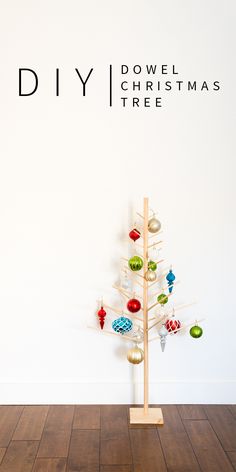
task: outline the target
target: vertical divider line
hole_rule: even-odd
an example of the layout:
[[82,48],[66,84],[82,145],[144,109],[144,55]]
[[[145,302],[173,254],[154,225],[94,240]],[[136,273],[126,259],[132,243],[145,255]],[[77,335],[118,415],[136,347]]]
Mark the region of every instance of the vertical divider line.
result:
[[110,91],[109,104],[111,108],[112,106],[112,84],[113,86],[112,81],[112,66],[110,63],[109,70],[110,71],[109,78],[109,93]]

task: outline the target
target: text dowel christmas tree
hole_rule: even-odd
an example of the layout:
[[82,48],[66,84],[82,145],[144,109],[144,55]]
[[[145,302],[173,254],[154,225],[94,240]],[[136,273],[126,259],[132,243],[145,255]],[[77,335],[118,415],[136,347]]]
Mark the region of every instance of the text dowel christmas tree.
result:
[[[142,408],[130,408],[130,423],[139,423],[163,424],[162,408],[149,408],[148,395],[148,371],[149,367],[148,350],[148,343],[155,340],[160,342],[161,351],[164,352],[169,337],[177,334],[182,330],[189,329],[189,334],[194,338],[201,338],[203,331],[199,324],[202,320],[195,320],[186,324],[182,323],[180,317],[175,314],[193,303],[175,306],[169,309],[168,304],[170,297],[173,297],[178,281],[171,266],[166,270],[161,269],[162,261],[159,256],[162,242],[160,238],[161,223],[154,212],[149,210],[148,203],[148,198],[144,198],[143,207],[143,214],[137,213],[140,220],[139,224],[135,223],[131,229],[126,232],[133,247],[133,256],[129,259],[122,258],[124,263],[119,284],[114,286],[121,296],[122,300],[122,307],[109,306],[102,298],[97,314],[99,329],[105,334],[119,337],[123,340],[132,342],[133,346],[127,351],[127,361],[133,364],[144,362],[144,404]],[[107,315],[112,319],[111,330],[106,329]]]

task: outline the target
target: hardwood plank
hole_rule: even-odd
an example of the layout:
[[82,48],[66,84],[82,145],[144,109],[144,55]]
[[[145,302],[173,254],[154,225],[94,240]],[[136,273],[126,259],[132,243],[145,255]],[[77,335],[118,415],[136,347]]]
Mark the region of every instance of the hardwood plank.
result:
[[184,419],[198,420],[203,419],[207,419],[207,418],[206,414],[202,405],[192,405],[188,404],[190,405],[178,405],[177,408],[181,418]]
[[231,413],[231,415],[232,413],[235,418],[236,416],[236,405],[227,405],[228,408]]
[[190,442],[186,433],[163,433],[159,432],[160,436],[161,443],[164,454],[165,459],[167,466],[169,472],[199,472],[200,468],[194,453]]
[[100,463],[103,465],[127,465],[132,464],[132,457],[128,429],[127,406],[119,405],[108,405],[104,406],[101,406],[101,434],[100,457]]
[[0,466],[0,472],[31,472],[37,451],[38,447],[38,441],[11,441],[6,453]]
[[57,405],[53,406],[50,406],[47,418],[43,432],[38,453],[38,457],[52,458],[55,457],[61,458],[62,457],[67,457],[68,453],[72,425],[74,412],[74,406],[68,405]]
[[205,407],[206,414],[209,420],[225,451],[236,451],[236,420],[225,405],[209,405]]
[[75,407],[72,405],[53,405],[49,407],[49,410],[45,426],[45,428],[51,427],[68,429],[69,427],[71,430],[73,420],[74,412]]
[[91,430],[96,429],[100,429],[100,406],[94,405],[90,405],[88,406],[84,405],[80,405],[75,407],[75,412],[73,425],[73,429],[87,429]]
[[99,442],[100,432],[97,430],[73,430],[71,438],[69,454],[68,459],[67,472],[83,471],[84,472],[99,472]]
[[163,405],[162,408],[164,420],[164,425],[162,426],[158,426],[158,431],[165,431],[165,433],[183,433],[185,430],[177,408],[176,405]]
[[231,463],[235,470],[236,470],[236,452],[234,451],[230,451],[232,452],[227,452],[227,455]]
[[49,407],[47,406],[26,406],[24,409],[13,436],[13,440],[40,440],[41,438],[43,429],[47,415]]
[[134,468],[134,472],[163,472],[167,471],[167,470],[157,431],[152,429],[130,429],[130,438],[133,457]]
[[195,453],[201,468],[205,472],[232,472],[233,470],[229,460],[220,443],[215,433],[208,420],[184,420],[184,424],[189,436]]
[[131,465],[113,465],[115,466],[107,465],[103,465],[101,466],[100,467],[100,472],[133,472],[133,466]]
[[0,447],[2,448],[7,447],[12,437],[17,424],[24,407],[22,406],[14,406],[10,405],[12,406],[0,406]]
[[33,472],[66,472],[66,458],[53,458],[47,459],[49,458],[37,458],[34,465]]
[[0,448],[0,465],[1,463],[6,451],[6,448]]
[[38,453],[38,457],[50,458],[51,457],[58,457],[63,458],[67,457],[69,448],[69,443],[71,434],[71,430],[65,430],[47,430],[43,432],[42,438],[39,449]]
[[193,449],[182,422],[176,406],[172,405],[163,407],[164,423],[164,427],[158,427],[157,429],[160,439],[167,467],[169,472],[196,472],[200,471],[200,468],[194,453]]

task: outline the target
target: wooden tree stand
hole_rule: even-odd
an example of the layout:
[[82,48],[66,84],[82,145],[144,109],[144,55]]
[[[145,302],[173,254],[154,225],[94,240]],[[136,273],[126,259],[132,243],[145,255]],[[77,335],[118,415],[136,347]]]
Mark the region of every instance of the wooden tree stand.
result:
[[[161,408],[149,408],[149,369],[148,346],[148,336],[149,332],[148,327],[148,281],[143,277],[143,325],[144,341],[143,345],[144,357],[144,404],[142,408],[130,408],[130,424],[163,424],[164,422]],[[143,273],[145,274],[148,269],[148,225],[149,217],[148,198],[144,198],[143,215]]]

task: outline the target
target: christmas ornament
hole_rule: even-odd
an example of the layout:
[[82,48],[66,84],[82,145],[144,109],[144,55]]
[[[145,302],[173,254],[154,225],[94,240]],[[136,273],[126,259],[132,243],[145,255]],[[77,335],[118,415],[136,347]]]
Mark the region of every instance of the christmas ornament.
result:
[[163,324],[160,330],[159,331],[160,341],[162,353],[163,351],[164,353],[166,341],[167,334],[168,336],[168,331],[164,324]]
[[163,293],[161,294],[157,297],[158,304],[159,303],[162,305],[166,304],[168,301],[168,297],[165,293]]
[[102,305],[101,308],[98,310],[97,314],[99,318],[99,321],[101,329],[103,329],[106,315],[106,311],[104,309]]
[[168,318],[165,324],[165,326],[169,333],[175,333],[178,331],[175,331],[181,327],[181,322],[173,317],[169,319]]
[[143,332],[139,326],[137,330],[134,334],[133,337],[133,338],[136,344],[137,343],[139,344],[142,343],[144,338],[143,333]]
[[196,325],[192,327],[191,328],[189,332],[190,334],[193,338],[199,338],[201,337],[203,333],[203,329],[200,326]]
[[112,322],[112,327],[114,331],[123,335],[124,334],[132,329],[133,324],[131,320],[128,318],[122,316]]
[[155,281],[157,277],[156,273],[152,270],[148,270],[145,274],[145,279],[150,282],[154,282]]
[[138,364],[142,362],[144,358],[144,354],[143,350],[136,345],[128,351],[127,355],[127,359],[130,363],[134,364]]
[[132,288],[132,283],[130,279],[129,279],[126,270],[122,278],[121,279],[121,287],[122,287],[127,290],[131,290]]
[[129,300],[127,304],[127,308],[131,313],[135,313],[139,311],[141,307],[141,304],[139,300],[135,298],[133,298]]
[[142,269],[143,265],[143,260],[138,256],[136,255],[131,258],[130,258],[128,262],[129,266],[132,271],[138,271]]
[[136,229],[135,228],[131,230],[129,234],[129,236],[134,242],[140,238],[140,232]]
[[154,217],[150,219],[148,223],[148,231],[152,233],[155,233],[159,231],[161,227],[161,224],[159,220],[158,220]]
[[166,279],[168,283],[168,288],[170,294],[172,292],[175,279],[176,278],[172,271],[172,269],[170,269],[168,275],[167,273]]
[[151,260],[148,262],[148,269],[154,271],[157,269],[157,263]]

